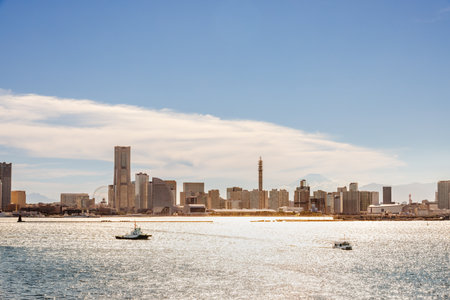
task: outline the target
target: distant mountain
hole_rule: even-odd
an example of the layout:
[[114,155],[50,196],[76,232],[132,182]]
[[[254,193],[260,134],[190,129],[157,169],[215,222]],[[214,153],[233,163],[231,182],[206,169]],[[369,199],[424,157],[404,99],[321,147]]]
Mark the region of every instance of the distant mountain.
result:
[[[408,202],[409,200],[409,194],[411,194],[412,202],[420,202],[425,199],[431,201],[435,201],[435,193],[437,189],[437,183],[410,183],[412,184],[396,185],[392,185],[392,201],[397,203]],[[383,199],[382,190],[383,186],[390,186],[376,183],[372,183],[367,185],[359,187],[359,190],[373,191],[377,191],[380,193],[379,198],[381,204]]]
[[40,203],[38,202],[47,203],[51,203],[56,202],[59,200],[52,199],[47,197],[47,196],[37,193],[31,193],[26,195],[26,202],[31,204],[32,203]]

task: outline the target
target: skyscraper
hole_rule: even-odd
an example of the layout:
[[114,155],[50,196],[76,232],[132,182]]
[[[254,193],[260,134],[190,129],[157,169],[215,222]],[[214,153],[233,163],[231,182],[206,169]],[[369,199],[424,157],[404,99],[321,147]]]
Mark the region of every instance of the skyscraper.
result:
[[130,210],[134,208],[134,204],[135,200],[134,193],[135,193],[133,185],[131,182],[130,159],[130,147],[116,146],[114,156],[114,172],[113,197],[113,201],[110,201],[117,210]]
[[349,191],[358,191],[358,183],[354,182],[352,183],[350,183],[349,187]]
[[153,210],[153,214],[166,215],[171,215],[173,212],[173,207],[174,209],[173,203],[175,203],[173,191],[171,189],[170,185],[164,181],[158,178],[152,177],[151,192],[149,193],[151,196],[151,202],[149,208]]
[[148,208],[147,204],[148,196],[148,187],[149,177],[150,176],[145,173],[140,172],[140,173],[135,174],[135,209],[138,210],[143,210]]
[[258,163],[259,185],[259,186],[258,190],[261,191],[263,190],[263,162],[261,156]]
[[0,164],[0,181],[2,182],[2,186],[1,193],[2,191],[1,204],[1,210],[6,210],[8,206],[11,202],[11,186],[12,164],[10,163],[8,164],[4,162]]
[[438,208],[441,209],[450,209],[450,181],[439,181],[438,184],[438,190],[437,194]]
[[383,189],[383,204],[391,204],[392,202],[392,188],[389,186],[384,186]]

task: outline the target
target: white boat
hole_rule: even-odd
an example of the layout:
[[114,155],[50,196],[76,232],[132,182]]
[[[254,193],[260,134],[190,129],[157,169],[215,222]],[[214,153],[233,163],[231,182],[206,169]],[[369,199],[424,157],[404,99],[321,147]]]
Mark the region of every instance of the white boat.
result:
[[338,241],[334,242],[333,248],[338,248],[344,250],[352,250],[352,245],[347,241]]
[[152,236],[147,234],[142,233],[141,228],[136,226],[136,222],[135,221],[134,228],[129,234],[118,236],[116,236],[116,239],[130,239],[134,240],[143,239],[147,239]]

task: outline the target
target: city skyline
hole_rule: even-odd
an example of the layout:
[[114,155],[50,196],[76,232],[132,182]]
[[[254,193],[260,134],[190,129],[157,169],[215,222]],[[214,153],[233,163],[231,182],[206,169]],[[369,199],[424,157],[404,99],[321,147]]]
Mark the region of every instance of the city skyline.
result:
[[[416,202],[425,197],[432,200],[434,191],[427,186],[448,178],[450,141],[441,134],[449,125],[450,40],[443,38],[450,34],[450,2],[440,0],[432,3],[416,1],[379,1],[370,4],[358,1],[326,2],[288,1],[282,4],[271,1],[224,2],[176,1],[172,4],[146,1],[97,3],[82,1],[63,5],[50,1],[23,3],[15,1],[0,1],[0,40],[4,41],[0,61],[0,154],[1,161],[14,162],[13,189],[22,189],[58,200],[58,191],[89,192],[110,182],[111,157],[109,151],[115,145],[130,145],[136,151],[131,173],[145,172],[152,176],[183,181],[204,181],[207,187],[219,187],[222,194],[227,187],[238,185],[251,189],[258,186],[253,171],[255,157],[264,156],[266,175],[263,185],[267,188],[286,188],[292,193],[298,180],[310,177],[317,178],[317,188],[329,190],[356,181],[363,185],[375,183],[392,186],[395,201],[396,186],[417,183],[420,189],[411,196]],[[408,201],[403,192],[400,201]]]

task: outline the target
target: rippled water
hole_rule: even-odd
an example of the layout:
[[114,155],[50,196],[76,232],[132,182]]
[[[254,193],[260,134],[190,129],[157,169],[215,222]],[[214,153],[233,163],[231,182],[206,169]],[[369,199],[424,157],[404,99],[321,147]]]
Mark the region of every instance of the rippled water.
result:
[[[317,299],[446,298],[450,297],[449,270],[450,222],[406,221],[366,222],[250,222],[257,220],[275,220],[271,218],[136,218],[143,231],[153,235],[152,239],[139,241],[115,240],[114,235],[128,233],[133,226],[131,218],[108,218],[113,222],[100,222],[106,219],[26,219],[26,223],[17,223],[15,219],[0,218],[0,298],[94,298],[140,298],[205,299],[218,298],[265,299],[310,298]],[[344,251],[331,248],[332,242],[345,236],[354,244],[354,251]],[[197,220],[213,222],[148,222],[153,221],[193,221]]]

